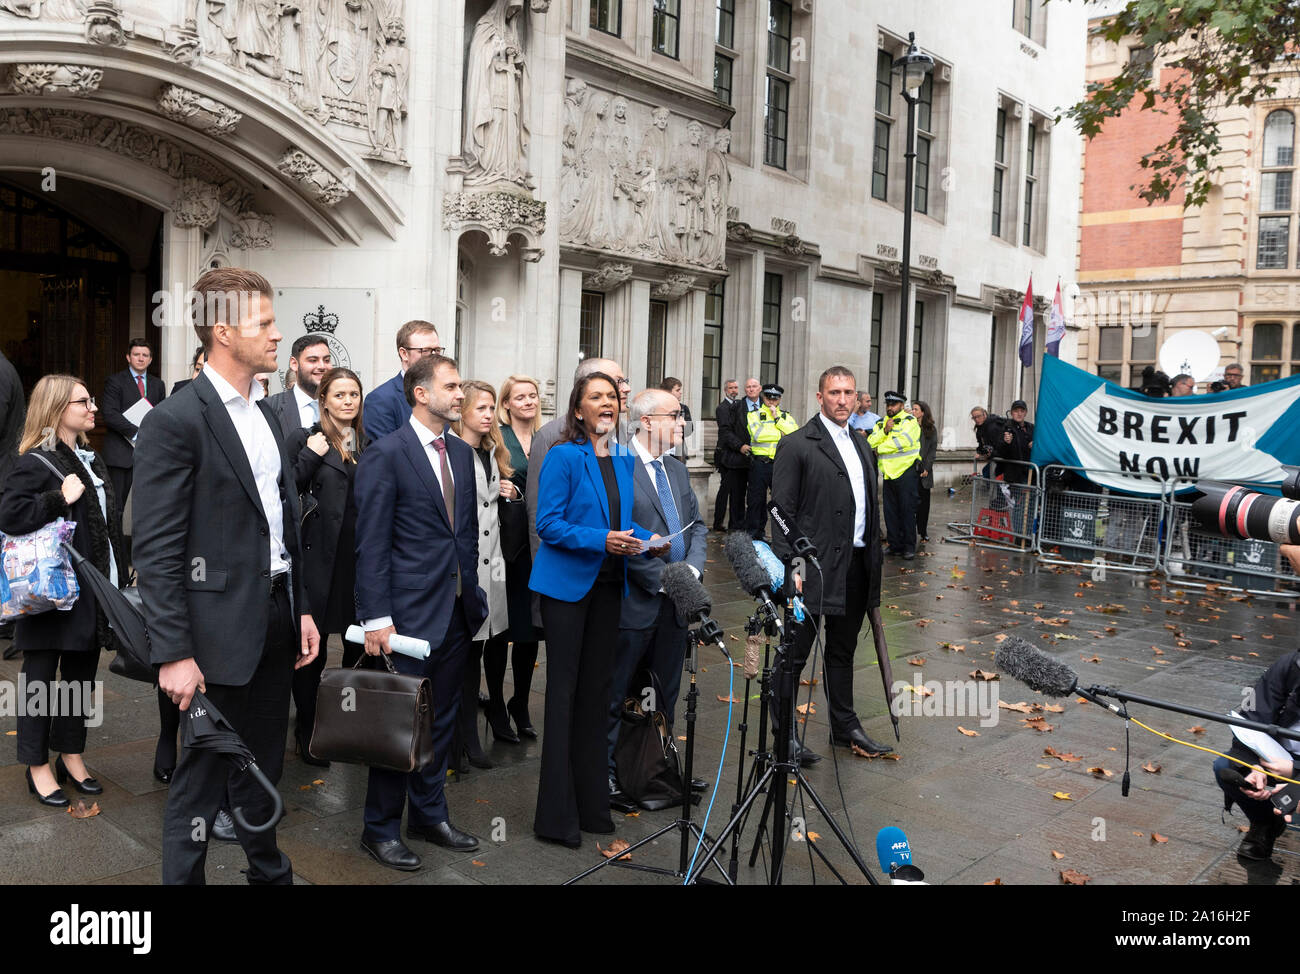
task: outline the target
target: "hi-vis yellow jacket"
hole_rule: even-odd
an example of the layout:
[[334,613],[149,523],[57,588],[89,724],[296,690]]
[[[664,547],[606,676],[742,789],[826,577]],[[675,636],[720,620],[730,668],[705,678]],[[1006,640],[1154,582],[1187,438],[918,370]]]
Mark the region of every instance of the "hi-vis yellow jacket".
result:
[[894,419],[894,426],[887,435],[884,431],[886,417],[878,421],[868,439],[868,443],[876,452],[884,479],[893,480],[905,474],[910,467],[919,460],[921,445],[921,430],[918,420],[909,412],[902,410]]
[[765,404],[757,410],[750,411],[747,416],[747,420],[752,456],[768,459],[774,458],[778,443],[783,436],[798,429],[798,425],[790,414],[782,410],[777,410],[775,416],[769,405]]

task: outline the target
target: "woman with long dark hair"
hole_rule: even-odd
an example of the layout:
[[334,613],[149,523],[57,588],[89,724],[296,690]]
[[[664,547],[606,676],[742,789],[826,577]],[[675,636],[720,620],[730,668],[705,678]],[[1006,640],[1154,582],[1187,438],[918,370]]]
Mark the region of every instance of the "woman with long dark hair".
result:
[[[102,459],[89,449],[88,432],[94,428],[97,405],[80,379],[66,374],[41,377],[33,390],[19,447],[19,456],[8,474],[0,500],[0,532],[16,536],[30,533],[61,517],[76,523],[71,545],[116,585],[125,581],[127,570],[122,531],[108,471]],[[90,700],[101,647],[116,648],[116,642],[92,594],[84,588],[71,609],[20,617],[15,624],[14,644],[23,654],[22,674],[28,687],[46,686],[50,700],[69,696],[53,693],[56,679],[80,687],[82,701]],[[99,795],[104,790],[83,763],[89,714],[43,714],[20,714],[17,720],[17,760],[27,766],[26,778],[29,790],[43,806],[66,807],[70,802],[59,786],[70,779],[73,787],[82,794]],[[52,769],[48,761],[51,749],[61,754]]]
[[[305,503],[301,536],[304,560],[304,583],[315,624],[321,635],[321,651],[312,663],[293,672],[293,694],[296,711],[295,748],[308,765],[328,766],[328,762],[311,757],[308,748],[315,718],[316,697],[327,654],[326,645],[330,633],[342,634],[357,621],[354,595],[356,558],[355,545],[356,510],[353,493],[353,481],[365,440],[363,429],[363,389],[359,377],[348,368],[336,367],[325,373],[317,389],[320,422],[309,430],[298,428],[289,437],[285,447],[293,465],[298,492],[314,499]],[[343,642],[343,666],[352,666],[364,653],[360,645]]]
[[[487,715],[495,739],[517,744],[522,736],[535,739],[538,735],[529,715],[529,697],[542,631],[532,623],[532,597],[529,587],[532,557],[527,535],[527,519],[525,511],[513,536],[507,536],[503,522],[502,551],[505,563],[509,651],[513,680],[513,694],[509,701],[504,700],[504,678],[506,667],[506,645],[502,642],[489,641],[484,650],[483,665],[488,694]],[[510,478],[520,500],[524,499],[527,483],[529,455],[533,436],[541,425],[538,380],[522,375],[512,375],[503,383],[497,413],[501,439],[508,452],[508,464],[513,472]],[[515,722],[515,732],[510,729],[510,718]]]
[[541,613],[547,637],[547,678],[543,746],[534,829],[538,838],[575,848],[581,845],[581,831],[606,834],[615,830],[609,811],[607,736],[610,690],[622,599],[626,592],[626,558],[644,553],[656,557],[668,547],[646,548],[659,538],[632,522],[634,457],[613,441],[620,409],[619,387],[609,375],[597,371],[576,383],[570,396],[564,431],[544,459],[538,490],[536,524],[540,544],[531,575],[531,589],[540,594]]
[[916,511],[917,534],[920,542],[928,542],[928,521],[930,509],[931,491],[934,484],[933,469],[937,448],[937,427],[930,406],[926,402],[917,400],[912,403],[912,412],[919,422],[921,429],[921,449],[919,465],[918,500]]
[[[461,385],[465,398],[459,421],[453,424],[453,431],[474,449],[478,463],[475,468],[479,516],[479,586],[487,596],[488,616],[473,638],[469,657],[466,661],[463,691],[457,731],[458,739],[453,743],[452,764],[464,771],[463,759],[479,768],[490,768],[494,765],[482,750],[477,730],[477,703],[481,675],[480,660],[486,658],[490,649],[495,658],[504,659],[508,642],[508,611],[504,564],[501,549],[499,503],[520,504],[522,497],[510,478],[513,473],[508,461],[509,452],[500,438],[495,418],[497,393],[489,383],[471,379]],[[511,733],[514,744],[520,739]]]

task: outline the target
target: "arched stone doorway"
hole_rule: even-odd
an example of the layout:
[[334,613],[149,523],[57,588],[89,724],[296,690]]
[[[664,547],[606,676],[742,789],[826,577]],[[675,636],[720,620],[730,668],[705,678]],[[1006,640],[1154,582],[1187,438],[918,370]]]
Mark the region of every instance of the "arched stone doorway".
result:
[[151,296],[160,289],[162,213],[141,201],[69,178],[59,178],[56,192],[42,191],[40,175],[31,173],[0,172],[0,295],[0,349],[14,364],[28,394],[42,375],[59,372],[83,377],[92,395],[100,395],[108,375],[124,367],[129,339],[143,336],[159,355],[161,331],[151,319]]

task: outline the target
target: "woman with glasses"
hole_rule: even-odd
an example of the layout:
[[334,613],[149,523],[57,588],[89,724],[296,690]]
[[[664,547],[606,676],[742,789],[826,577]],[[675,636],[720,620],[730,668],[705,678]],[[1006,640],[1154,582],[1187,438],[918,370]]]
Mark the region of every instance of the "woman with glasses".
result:
[[[505,562],[509,652],[513,676],[513,694],[508,702],[503,698],[507,651],[505,641],[489,642],[485,648],[483,665],[488,691],[487,715],[496,740],[518,743],[523,736],[535,740],[538,735],[529,713],[530,690],[542,631],[533,625],[532,600],[529,584],[532,562],[526,513],[511,509],[507,505],[501,527],[502,554]],[[508,452],[508,464],[513,472],[510,477],[519,498],[524,499],[533,436],[541,426],[539,387],[536,380],[526,376],[512,375],[503,384],[497,414],[501,439]],[[514,719],[515,731],[511,730],[509,719]]]
[[[11,535],[28,534],[61,517],[77,523],[71,545],[116,585],[124,583],[127,568],[120,522],[106,465],[89,447],[87,433],[94,428],[97,405],[80,379],[66,375],[43,376],[33,390],[19,447],[19,457],[11,470],[0,498],[0,532]],[[80,687],[82,701],[94,699],[91,694],[101,648],[118,646],[93,596],[84,587],[72,608],[18,618],[15,628],[15,645],[23,654],[22,673],[29,688],[42,684],[51,691],[46,699],[59,699],[53,683],[58,679]],[[87,718],[100,716],[88,712],[76,714],[21,714],[17,720],[17,760],[28,767],[26,775],[29,790],[44,806],[67,807],[70,801],[59,786],[68,780],[82,794],[98,795],[104,790],[84,765]],[[48,764],[51,749],[60,755],[53,768]]]
[[[299,494],[313,500],[304,502],[302,532],[304,585],[320,637],[322,650],[311,664],[294,671],[292,690],[296,709],[295,750],[307,765],[327,767],[330,762],[312,757],[308,750],[316,714],[316,699],[327,656],[325,649],[329,634],[342,634],[357,621],[354,595],[356,558],[355,531],[357,513],[353,493],[354,476],[365,441],[362,422],[363,392],[360,378],[350,369],[336,366],[324,374],[316,391],[320,421],[309,429],[297,428],[285,442]],[[353,666],[363,653],[360,645],[343,642],[343,667]]]

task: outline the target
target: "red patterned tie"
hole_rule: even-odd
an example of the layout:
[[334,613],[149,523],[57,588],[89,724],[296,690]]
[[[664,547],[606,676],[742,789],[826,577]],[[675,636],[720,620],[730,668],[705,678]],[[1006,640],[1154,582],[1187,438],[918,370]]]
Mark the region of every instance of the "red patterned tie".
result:
[[141,399],[146,399],[146,391],[143,376],[137,376],[136,379],[137,386],[139,393]]

